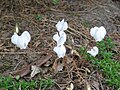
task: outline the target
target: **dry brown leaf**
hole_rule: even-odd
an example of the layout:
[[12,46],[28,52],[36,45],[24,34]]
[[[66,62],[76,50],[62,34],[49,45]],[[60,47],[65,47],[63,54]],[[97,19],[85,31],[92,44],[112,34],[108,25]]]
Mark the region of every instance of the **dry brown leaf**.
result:
[[56,69],[58,70],[56,71],[62,71],[63,70],[63,66],[65,66],[61,63],[59,63]]
[[35,76],[36,74],[40,73],[40,68],[36,66],[33,66],[32,64],[31,69],[32,71],[30,77],[31,75],[31,78]]
[[[20,69],[10,73],[14,76],[14,77],[18,75],[21,77],[23,77],[31,72],[30,67],[32,67],[32,68],[33,72],[32,70],[31,77],[35,77],[33,76],[36,75],[38,71],[37,72],[37,68],[31,66],[36,65],[34,66],[39,67],[48,61],[52,56],[53,55],[45,55],[47,56],[43,56],[41,59],[34,62],[29,65],[27,65]],[[33,69],[33,68],[34,68],[35,69]]]
[[22,77],[30,73],[31,69],[30,71],[30,65],[27,65],[25,66],[19,70],[17,70],[13,72],[10,73],[15,77],[18,75],[21,77]]
[[53,55],[45,55],[47,56],[42,56],[42,58],[41,59],[36,61],[30,64],[33,65],[37,65],[35,66],[39,67],[48,61],[52,56]]
[[57,64],[56,65],[54,64],[53,68],[56,73],[63,70],[63,66],[65,66],[61,63]]
[[63,66],[64,66],[62,62],[61,64],[58,60],[57,62],[57,59],[56,59],[52,67],[54,69],[55,73],[56,73],[63,70]]

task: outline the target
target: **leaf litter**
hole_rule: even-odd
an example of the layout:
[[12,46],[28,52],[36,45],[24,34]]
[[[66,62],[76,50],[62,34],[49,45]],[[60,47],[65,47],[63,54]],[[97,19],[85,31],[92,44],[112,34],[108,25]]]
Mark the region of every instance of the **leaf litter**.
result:
[[18,70],[11,72],[11,73],[14,77],[18,75],[21,77],[23,77],[29,74],[30,72],[31,74],[30,73],[31,79],[33,77],[40,72],[40,66],[47,62],[52,56],[53,55],[47,55],[42,57],[40,58],[42,59],[32,62],[31,64],[27,65],[26,65],[22,68],[21,68]]
[[[12,72],[14,76],[20,75],[20,77],[24,77],[25,78],[26,76],[31,74],[32,70],[32,66],[35,66],[33,72],[35,72],[32,76],[34,77],[35,73],[40,73],[37,67],[44,69],[46,67],[51,71],[49,72],[46,71],[44,75],[42,76],[47,76],[47,77],[51,76],[56,82],[57,88],[53,87],[52,88],[51,90],[66,90],[67,84],[69,88],[69,89],[73,89],[69,85],[71,81],[74,85],[74,90],[82,90],[86,87],[89,86],[94,90],[95,88],[95,90],[99,88],[103,90],[114,90],[114,87],[113,89],[105,84],[100,82],[104,82],[104,79],[98,79],[99,76],[96,76],[97,72],[93,74],[93,73],[96,69],[91,66],[90,62],[88,62],[81,58],[79,54],[79,48],[82,44],[86,46],[86,40],[87,42],[91,39],[89,36],[88,32],[89,32],[88,28],[84,27],[83,22],[82,24],[83,19],[88,20],[92,24],[88,25],[91,27],[95,25],[99,26],[104,25],[108,30],[108,36],[112,37],[118,44],[119,42],[119,34],[120,30],[119,29],[119,25],[115,25],[120,23],[118,19],[116,24],[116,20],[112,21],[111,21],[109,17],[117,15],[119,15],[119,11],[117,11],[117,9],[119,10],[114,2],[109,2],[109,0],[95,1],[96,0],[74,1],[71,0],[61,1],[59,5],[53,6],[50,1],[50,0],[41,1],[35,0],[34,2],[30,0],[31,1],[24,1],[26,0],[21,1],[15,0],[14,2],[2,0],[0,4],[1,10],[0,8],[1,16],[0,20],[1,22],[0,27],[2,31],[0,33],[0,60],[2,63],[0,67],[3,68],[4,64],[1,60],[14,62],[17,60],[14,57],[20,56],[21,61],[22,59],[28,62],[27,64],[23,65],[15,70],[17,71]],[[49,51],[52,51],[54,46],[53,40],[51,40],[52,35],[55,30],[54,26],[58,20],[62,19],[63,17],[67,20],[68,20],[69,25],[69,29],[65,32],[68,34],[73,37],[74,42],[73,46],[70,46],[71,42],[66,44],[66,48],[71,50],[71,54],[68,50],[67,55],[67,62],[66,60],[61,62],[61,60],[57,60],[55,63],[56,56],[52,54],[53,56],[47,54],[45,55],[38,53],[42,51],[39,49],[45,49]],[[28,47],[34,51],[33,53],[38,54],[40,55],[36,55],[35,60],[34,62],[34,59],[29,57],[28,51],[26,54],[26,50],[22,51],[22,52],[17,48],[13,46],[10,42],[10,38],[13,32],[14,31],[12,31],[17,21],[18,22],[20,23],[20,31],[27,30],[32,34],[32,40],[29,45]],[[36,14],[42,14],[42,20],[37,20],[37,18],[35,18]],[[13,71],[14,66],[17,66],[13,64],[13,68],[9,68],[9,72]],[[55,70],[56,69],[57,74],[52,70],[51,69],[53,65]],[[119,50],[119,43],[116,50],[116,52],[120,53]],[[119,54],[114,58],[119,59]],[[86,79],[88,83],[86,86]],[[27,8],[26,5],[30,5]],[[46,62],[48,65],[45,66]],[[104,12],[106,11],[111,11],[109,12]],[[29,55],[33,56],[35,56],[31,54]],[[5,72],[8,68],[7,68],[5,70],[4,68]],[[112,6],[115,7],[115,8],[112,8]],[[13,12],[14,10],[15,14]],[[22,4],[22,9],[21,7]],[[110,8],[105,8],[108,7]],[[21,54],[23,55],[22,57]],[[47,62],[49,61],[50,63]],[[92,88],[95,87],[94,89]]]

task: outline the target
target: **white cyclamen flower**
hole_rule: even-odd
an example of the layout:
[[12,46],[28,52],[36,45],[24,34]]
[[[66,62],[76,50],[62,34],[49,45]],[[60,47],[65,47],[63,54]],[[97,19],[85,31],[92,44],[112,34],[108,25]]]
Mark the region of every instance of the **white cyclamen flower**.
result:
[[64,45],[61,45],[54,47],[54,50],[57,54],[59,58],[63,58],[65,56],[66,50],[65,46]]
[[18,34],[14,32],[14,33],[11,38],[11,42],[21,49],[26,49],[29,42],[30,42],[31,38],[31,37],[28,31],[24,31],[21,35],[20,37]]
[[99,51],[99,49],[95,46],[89,51],[86,52],[88,53],[95,57],[98,53]]
[[60,20],[56,25],[56,27],[58,31],[62,31],[67,30],[68,26],[67,22],[64,21],[64,18],[61,22]]
[[102,26],[98,28],[98,27],[91,28],[90,33],[92,37],[95,37],[93,38],[97,41],[95,42],[100,41],[103,39],[104,39],[104,38],[106,34],[106,29]]
[[62,31],[58,32],[53,36],[53,39],[57,42],[57,46],[62,45],[66,42],[66,33]]

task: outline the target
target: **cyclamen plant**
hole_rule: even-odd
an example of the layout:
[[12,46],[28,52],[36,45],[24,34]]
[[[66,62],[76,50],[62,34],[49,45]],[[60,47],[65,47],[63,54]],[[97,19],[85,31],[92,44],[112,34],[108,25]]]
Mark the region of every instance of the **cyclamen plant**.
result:
[[67,37],[65,32],[63,31],[67,30],[68,26],[67,22],[64,21],[64,18],[63,20],[58,22],[56,25],[56,27],[58,32],[53,36],[53,39],[57,42],[57,46],[53,48],[55,49],[52,50],[54,50],[59,58],[63,58],[64,57],[66,53],[66,49],[64,45],[64,44],[66,41],[66,37]]
[[28,31],[24,31],[21,35],[21,36],[18,35],[19,29],[18,31],[18,26],[16,26],[16,30],[12,36],[11,38],[11,42],[21,49],[26,49],[28,45],[29,41],[30,43],[31,38],[30,33]]
[[[101,41],[103,40],[106,34],[106,30],[102,25],[101,27],[97,27],[91,28],[90,33],[90,35],[94,38],[96,42]],[[88,53],[95,57],[98,53],[99,51],[98,47],[94,46],[93,49],[92,49],[89,51],[86,52]]]

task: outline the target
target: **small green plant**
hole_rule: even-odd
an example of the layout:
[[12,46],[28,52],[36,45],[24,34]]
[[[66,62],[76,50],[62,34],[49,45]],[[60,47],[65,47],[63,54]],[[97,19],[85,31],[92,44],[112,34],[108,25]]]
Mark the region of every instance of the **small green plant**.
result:
[[[89,54],[85,53],[87,54],[84,54],[84,58],[87,60],[90,60],[94,66],[98,68],[102,73],[103,71],[103,75],[106,77],[106,81],[108,84],[109,85],[115,88],[116,88],[116,90],[120,87],[120,62],[117,61],[112,59],[112,58],[114,55],[114,53],[112,52],[115,45],[112,40],[113,39],[108,38],[104,41],[98,42],[96,43],[98,48],[99,48],[99,53],[97,57],[93,57]],[[82,51],[80,52],[84,52],[85,48],[86,47],[82,47],[80,50]]]
[[42,15],[38,14],[35,16],[35,19],[41,21],[43,19]]
[[52,88],[50,87],[54,85],[54,81],[50,79],[41,79],[40,82],[40,90],[46,90],[46,88]]
[[60,2],[60,0],[52,0],[52,4],[54,5],[58,5]]
[[0,89],[7,90],[20,90],[18,89],[25,90],[35,90],[36,89],[45,90],[52,87],[54,85],[54,81],[51,79],[47,79],[33,80],[27,81],[18,79],[18,76],[17,79],[14,79],[10,76],[5,77],[1,76],[0,79]]

